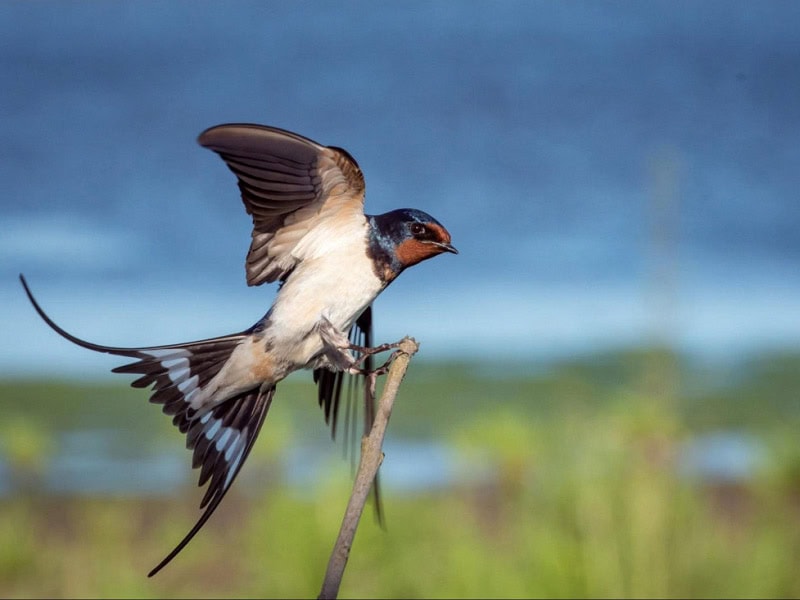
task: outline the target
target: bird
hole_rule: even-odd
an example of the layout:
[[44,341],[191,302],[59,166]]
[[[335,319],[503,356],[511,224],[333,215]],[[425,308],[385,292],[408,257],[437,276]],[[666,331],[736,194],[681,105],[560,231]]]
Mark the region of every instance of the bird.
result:
[[[262,427],[279,382],[295,370],[311,369],[325,418],[334,432],[344,377],[373,375],[372,357],[398,344],[372,345],[372,303],[381,292],[407,268],[443,253],[458,253],[445,226],[422,210],[405,208],[374,215],[364,213],[365,179],[355,159],[343,147],[325,146],[292,131],[253,123],[230,123],[209,127],[198,136],[198,144],[218,154],[236,177],[241,199],[253,225],[244,270],[249,287],[278,282],[277,294],[265,315],[240,333],[183,343],[145,347],[112,347],[89,342],[72,335],[55,323],[39,305],[22,274],[20,283],[37,313],[59,336],[90,350],[133,359],[111,371],[139,376],[130,384],[136,388],[150,388],[150,402],[160,405],[186,439],[186,448],[192,451],[192,467],[200,469],[198,486],[207,485],[200,505],[201,517],[175,548],[148,575],[152,577],[184,549],[218,507],[243,466]],[[365,391],[366,426],[372,422],[375,400]]]

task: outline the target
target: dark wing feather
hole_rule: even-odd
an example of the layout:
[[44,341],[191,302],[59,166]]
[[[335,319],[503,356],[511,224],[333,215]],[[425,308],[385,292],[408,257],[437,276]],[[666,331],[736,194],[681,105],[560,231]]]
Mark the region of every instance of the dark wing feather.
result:
[[280,129],[255,124],[228,124],[210,128],[199,135],[198,142],[219,154],[236,176],[244,206],[253,219],[252,240],[246,263],[247,281],[250,286],[283,279],[302,258],[291,252],[305,234],[317,224],[320,217],[328,208],[333,215],[349,204],[363,213],[364,181],[360,168],[348,153],[338,148],[326,147],[300,135]]
[[151,402],[162,404],[163,412],[173,417],[173,423],[186,437],[187,448],[193,450],[192,468],[201,468],[199,486],[208,485],[200,506],[206,510],[192,529],[178,545],[149,575],[154,575],[182,550],[206,522],[226,494],[246,459],[264,421],[274,393],[274,386],[264,390],[252,389],[210,407],[192,407],[192,399],[213,377],[225,363],[232,352],[247,333],[175,345],[140,348],[123,348],[104,346],[85,341],[67,332],[55,323],[41,308],[28,287],[24,277],[19,277],[29,299],[40,316],[55,332],[72,342],[94,351],[134,358],[134,362],[114,368],[114,372],[140,375],[131,385],[138,388],[152,387]]
[[[345,416],[344,431],[344,439],[345,449],[354,449],[357,445],[357,433],[355,425],[357,388],[362,387],[364,394],[364,412],[363,435],[368,435],[374,422],[376,407],[376,400],[365,378],[323,368],[314,370],[313,377],[318,386],[318,400],[324,414],[326,423],[331,426],[331,435],[335,440],[338,424],[338,419],[342,403],[342,395],[345,390],[344,380],[347,380],[344,411]],[[351,343],[365,347],[372,347],[373,336],[372,307],[368,306],[352,326],[349,333]],[[383,523],[383,513],[381,503],[379,477],[377,473],[373,486],[373,498],[378,521]],[[364,370],[371,371],[374,367],[373,356],[369,355],[362,364]]]
[[130,384],[137,388],[153,387],[149,402],[163,405],[162,409],[164,413],[173,417],[173,423],[182,433],[186,433],[191,423],[197,416],[198,409],[192,407],[192,397],[208,383],[220,370],[239,343],[246,338],[249,332],[179,344],[133,348],[105,346],[86,341],[71,334],[55,323],[40,306],[30,290],[24,277],[20,274],[20,280],[27,295],[34,308],[47,325],[59,335],[80,346],[98,352],[131,358],[136,361],[111,369],[116,373],[128,373],[141,375]]
[[192,422],[187,433],[187,447],[193,450],[193,468],[201,467],[199,486],[211,480],[199,507],[206,509],[196,524],[182,540],[147,576],[153,576],[171,561],[191,540],[213,513],[228,491],[249,454],[265,419],[276,388],[272,386],[265,390],[255,389],[243,393],[218,405]]
[[[352,383],[354,377],[342,371],[334,371],[324,368],[315,369],[313,375],[318,387],[318,401],[323,411],[326,423],[330,425],[332,437],[335,439],[338,427],[338,419],[345,379]],[[350,329],[349,338],[352,344],[368,347],[372,346],[372,311],[370,305],[361,314]],[[371,428],[375,409],[374,398],[365,398],[365,433]],[[363,364],[364,370],[371,370],[373,366],[373,357],[368,355]],[[344,399],[348,404],[352,398],[352,394],[348,393]],[[353,386],[349,385],[348,392],[354,392]],[[345,424],[346,431],[350,428],[348,423]],[[363,380],[362,376],[357,376],[358,380]],[[349,413],[347,406],[344,413]]]

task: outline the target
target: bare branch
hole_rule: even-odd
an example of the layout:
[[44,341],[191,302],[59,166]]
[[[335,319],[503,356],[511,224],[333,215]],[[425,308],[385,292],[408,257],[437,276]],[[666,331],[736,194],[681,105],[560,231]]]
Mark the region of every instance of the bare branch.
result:
[[[412,356],[418,351],[419,346],[413,338],[406,337],[400,342],[399,351],[392,362],[377,410],[374,422],[368,436],[362,437],[360,461],[353,489],[335,545],[331,554],[319,598],[324,599],[336,599],[357,527],[372,485],[383,459],[382,445],[395,398]],[[369,383],[374,386],[374,381]]]

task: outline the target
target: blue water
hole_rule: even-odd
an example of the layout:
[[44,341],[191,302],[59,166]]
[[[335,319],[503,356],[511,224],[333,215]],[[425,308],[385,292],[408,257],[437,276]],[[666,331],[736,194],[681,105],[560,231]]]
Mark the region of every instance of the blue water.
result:
[[263,315],[275,288],[248,289],[242,266],[251,231],[232,177],[217,156],[197,146],[194,139],[206,127],[228,121],[253,121],[280,126],[351,151],[366,173],[368,213],[409,205],[427,210],[447,226],[461,255],[439,257],[404,274],[377,302],[377,335],[386,340],[410,333],[422,341],[422,356],[546,356],[657,339],[709,354],[800,344],[800,3],[746,2],[541,2],[265,3],[3,2],[0,6],[0,306],[0,372],[96,376],[117,363],[57,340],[29,308],[15,277],[23,271],[43,304],[64,327],[97,342],[120,345],[172,343],[242,330]]
[[[120,439],[119,432],[89,429],[61,432],[53,439],[57,447],[43,469],[35,472],[18,472],[11,467],[7,458],[0,454],[0,498],[19,492],[24,486],[30,491],[49,494],[118,496],[123,495],[149,496],[174,495],[178,490],[196,487],[198,472],[190,469],[185,451],[179,448],[142,449],[128,440]],[[495,481],[501,475],[498,463],[488,452],[467,458],[442,442],[393,439],[383,445],[386,458],[381,467],[381,484],[393,494],[434,491],[458,485],[473,485]],[[711,432],[687,440],[679,447],[675,470],[677,476],[702,484],[746,482],[764,472],[773,460],[762,441],[750,433],[732,430]],[[245,469],[240,489],[261,489],[283,485],[295,490],[308,490],[334,482],[347,481],[348,464],[333,449],[327,439],[309,443],[296,443],[286,447],[271,463],[251,461]],[[354,475],[356,466],[353,462],[350,474]]]

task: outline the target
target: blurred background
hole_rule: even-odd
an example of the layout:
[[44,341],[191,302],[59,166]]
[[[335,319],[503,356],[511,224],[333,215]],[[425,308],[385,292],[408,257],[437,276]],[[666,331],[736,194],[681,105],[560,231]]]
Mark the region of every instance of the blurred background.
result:
[[368,213],[415,206],[446,225],[460,254],[421,264],[394,283],[374,305],[378,342],[413,334],[421,343],[391,418],[384,467],[386,531],[364,518],[345,577],[341,595],[359,597],[689,597],[798,596],[800,539],[800,204],[800,4],[793,2],[269,2],[4,2],[0,6],[0,304],[0,541],[1,597],[316,596],[352,483],[352,429],[331,443],[307,372],[284,381],[249,463],[204,532],[156,579],[144,576],[193,524],[200,495],[181,436],[143,393],[108,371],[119,361],[72,346],[37,318],[17,281],[21,271],[49,315],[70,332],[97,343],[122,346],[167,344],[241,331],[262,316],[274,297],[275,287],[247,288],[243,268],[251,228],[232,175],[217,156],[195,144],[201,130],[226,121],[275,125],[350,151],[366,174]]

